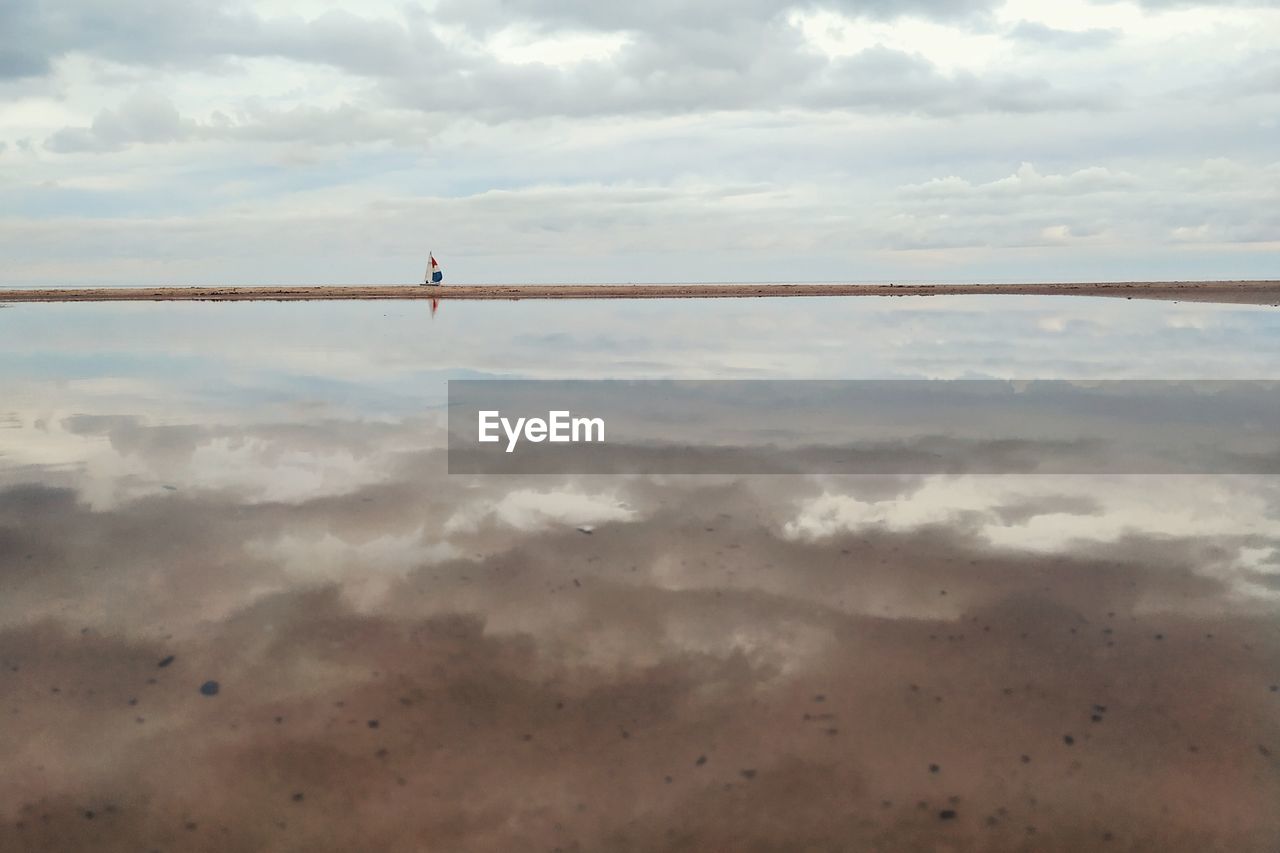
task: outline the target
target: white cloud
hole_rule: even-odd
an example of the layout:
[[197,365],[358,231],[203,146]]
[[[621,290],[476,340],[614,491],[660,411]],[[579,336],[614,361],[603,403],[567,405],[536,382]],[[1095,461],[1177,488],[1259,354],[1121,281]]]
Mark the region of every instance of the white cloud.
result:
[[1018,195],[1047,194],[1069,195],[1120,190],[1135,186],[1136,182],[1134,176],[1124,173],[1115,173],[1105,167],[1095,166],[1078,170],[1070,174],[1041,175],[1032,163],[1022,163],[1013,174],[985,183],[975,184],[955,176],[933,179],[927,182],[904,187],[904,191],[925,196]]
[[858,0],[605,4],[574,0],[450,0],[436,4],[216,0],[209,3],[73,0],[56,16],[34,0],[13,0],[0,15],[8,39],[0,57],[0,243],[8,260],[0,283],[232,280],[400,280],[424,230],[461,262],[450,269],[459,280],[533,277],[539,280],[934,277],[1038,277],[1048,259],[1095,272],[1122,258],[1129,277],[1175,275],[1187,258],[1213,275],[1266,275],[1277,206],[1275,53],[1280,17],[1274,3],[964,2]]

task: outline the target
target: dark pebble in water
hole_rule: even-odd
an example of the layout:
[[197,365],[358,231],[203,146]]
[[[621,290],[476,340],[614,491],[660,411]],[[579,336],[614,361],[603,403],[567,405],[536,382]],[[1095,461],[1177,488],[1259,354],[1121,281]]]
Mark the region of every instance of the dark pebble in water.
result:
[[1265,757],[1270,757],[1271,751],[1264,745],[1258,745],[1258,750],[1261,755]]
[[957,812],[952,809],[945,809],[938,812],[939,819],[944,820],[954,820],[957,816]]
[[85,818],[91,820],[95,818],[95,812],[92,810],[87,810],[83,813]]
[[935,774],[940,771],[940,767],[937,763],[933,763],[928,766],[929,772]]
[[301,792],[295,792],[292,796],[292,800],[295,802],[301,802],[304,798],[304,794]]
[[1029,755],[1023,754],[1020,759],[1022,763],[1027,764],[1031,762],[1031,758]]
[[1093,714],[1091,717],[1091,722],[1098,723],[1103,721],[1103,717],[1098,714]]
[[1103,705],[1095,704],[1093,707],[1093,712],[1101,714],[1107,712],[1107,706]]
[[367,723],[368,728],[375,729],[379,727],[379,721],[375,719],[370,719]]
[[1066,745],[1070,746],[1074,744],[1075,740],[1073,736],[1069,734],[1063,736],[1063,741]]
[[169,655],[160,660],[157,664],[158,668],[163,668],[167,667],[174,662],[176,655]]
[[754,778],[756,775],[756,769],[744,769],[740,771],[740,775],[744,778],[749,780]]
[[813,701],[817,703],[824,702],[826,698],[824,694],[818,694],[813,697]]
[[203,683],[199,689],[200,693],[205,696],[216,696],[221,688],[218,682],[214,680],[210,680]]
[[1162,633],[1158,633],[1153,637],[1157,640],[1162,640],[1164,639],[1164,635]]
[[707,760],[706,756],[702,755],[697,758],[695,762],[695,766],[702,766],[706,764]]
[[1270,692],[1280,692],[1280,685],[1276,684],[1272,684],[1269,688]]

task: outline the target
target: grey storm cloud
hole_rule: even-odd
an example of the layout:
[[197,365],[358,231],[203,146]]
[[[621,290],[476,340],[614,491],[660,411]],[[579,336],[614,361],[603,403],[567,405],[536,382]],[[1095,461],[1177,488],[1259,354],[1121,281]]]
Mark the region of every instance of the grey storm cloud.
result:
[[254,13],[249,5],[223,0],[190,4],[148,0],[70,0],[59,8],[39,0],[14,0],[0,15],[0,22],[5,28],[5,43],[0,48],[0,72],[9,67],[11,76],[47,73],[55,59],[75,52],[137,66],[202,66],[230,57],[278,57],[336,65],[361,73],[388,73],[405,60],[411,49],[429,49],[431,37],[422,30],[409,30],[399,22],[361,17],[342,10],[331,10],[310,20],[295,16],[266,18]]
[[395,81],[391,86],[396,100],[433,112],[460,111],[491,120],[544,115],[583,116],[634,113],[686,113],[717,110],[842,109],[880,113],[950,115],[976,112],[1029,112],[1104,108],[1110,103],[1107,95],[1072,93],[1033,76],[999,75],[989,78],[971,73],[944,74],[923,57],[883,47],[871,48],[852,57],[828,59],[804,50],[795,33],[754,24],[716,33],[701,31],[686,33],[676,42],[653,40],[625,46],[613,62],[584,63],[567,71],[547,66],[517,67],[493,62],[479,63],[449,73],[440,84],[423,87],[410,80]]
[[945,75],[923,57],[877,46],[849,58],[832,62],[824,81],[813,94],[814,105],[947,115],[980,112],[1026,113],[1056,110],[1104,109],[1111,100],[1103,94],[1077,94],[1061,90],[1044,79],[1000,74],[987,77],[967,72]]
[[260,143],[305,141],[312,146],[337,145],[393,139],[404,142],[426,134],[417,122],[389,111],[374,111],[346,103],[333,108],[300,105],[287,109],[271,109],[252,104],[232,116],[217,110],[206,122],[182,116],[171,99],[152,92],[141,92],[128,97],[118,107],[101,110],[89,125],[64,127],[50,135],[44,142],[44,148],[55,153],[114,152],[132,145],[160,144],[190,140],[216,140]]
[[[465,8],[465,21],[480,28],[527,15],[548,27],[572,25],[633,34],[611,59],[579,64],[569,69],[510,63],[442,46],[419,10],[402,21],[368,18],[333,9],[311,20],[295,17],[263,18],[226,2],[200,6],[190,14],[174,5],[129,0],[123,4],[86,3],[70,14],[55,15],[27,0],[8,13],[24,53],[0,62],[20,73],[49,70],[52,59],[74,51],[135,65],[199,66],[230,57],[277,57],[329,65],[378,80],[386,101],[430,111],[446,111],[493,120],[546,115],[576,116],[800,107],[933,114],[996,111],[1020,112],[1104,106],[1105,97],[1067,93],[1037,77],[945,75],[920,56],[879,48],[848,59],[828,59],[812,51],[782,13],[799,6],[771,1],[750,6],[675,4],[668,14],[644,4],[520,4]],[[114,150],[129,142],[172,141],[194,130],[159,102],[149,99],[102,111],[91,128],[67,128],[49,141],[51,151]],[[948,17],[975,12],[985,4],[924,3],[909,5],[839,3],[840,10],[883,18],[912,13]],[[440,16],[463,15],[463,8],[446,6]]]
[[[0,76],[28,76],[48,73],[54,60],[73,51],[137,65],[198,65],[229,56],[275,56],[335,65],[361,74],[389,74],[414,64],[414,56],[441,55],[440,46],[427,27],[428,13],[416,3],[405,6],[403,20],[369,18],[333,8],[310,20],[297,16],[266,17],[254,12],[251,4],[222,0],[189,4],[149,0],[68,0],[55,4],[31,0],[9,0],[0,12],[0,30],[5,36],[0,48]],[[792,9],[829,8],[880,19],[917,15],[949,20],[963,18],[990,8],[993,0],[913,0],[904,4],[883,0],[835,0],[829,3],[753,0],[746,4],[725,0],[709,3],[672,2],[625,4],[527,0],[463,3],[449,1],[431,14],[481,30],[499,29],[515,20],[530,21],[547,28],[565,26],[659,34],[688,29],[719,30],[741,21],[775,21]]]
[[127,100],[118,107],[101,111],[89,127],[79,128],[69,127],[55,133],[44,143],[47,149],[61,153],[81,151],[114,151],[134,143],[161,143],[177,141],[191,135],[195,129],[194,122],[182,118],[171,101],[161,96],[138,94]]
[[1086,49],[1103,47],[1113,43],[1120,38],[1120,32],[1114,29],[1094,28],[1073,31],[1056,28],[1037,22],[1022,20],[1011,29],[1010,34],[1015,37],[1042,46],[1063,49]]
[[514,20],[549,27],[559,26],[605,31],[621,31],[663,34],[690,29],[720,30],[729,22],[746,19],[764,21],[777,19],[792,11],[831,10],[849,15],[879,20],[889,20],[905,16],[916,16],[941,20],[961,20],[975,17],[999,4],[999,0],[844,0],[710,0],[692,3],[681,0],[661,0],[644,3],[598,3],[585,0],[443,0],[437,11],[445,20],[456,20],[481,31],[500,29]]

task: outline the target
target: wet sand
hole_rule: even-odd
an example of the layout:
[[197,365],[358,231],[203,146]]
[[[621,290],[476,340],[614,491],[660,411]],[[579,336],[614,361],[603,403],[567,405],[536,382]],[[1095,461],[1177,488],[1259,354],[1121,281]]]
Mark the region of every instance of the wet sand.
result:
[[[1280,635],[1272,606],[1243,606],[1224,584],[1196,571],[1226,545],[1211,538],[1131,536],[1115,544],[1044,554],[991,546],[962,523],[909,530],[855,529],[813,539],[783,533],[790,504],[816,494],[813,484],[777,481],[659,487],[633,481],[624,493],[637,516],[578,530],[572,522],[522,531],[464,508],[501,504],[504,486],[426,476],[439,460],[400,459],[403,477],[341,496],[246,505],[222,490],[164,490],[96,511],[73,488],[26,485],[0,490],[0,557],[9,566],[7,624],[0,632],[0,756],[0,850],[401,851],[1087,851],[1275,851],[1280,840]],[[417,531],[450,538],[459,556],[418,557],[390,572],[385,541]],[[327,576],[306,540],[375,544]],[[1050,510],[1035,502],[1000,510],[1012,519]],[[886,479],[873,488],[910,495],[913,481]]]
[[[364,322],[308,329],[289,348],[262,348],[285,309],[192,310],[205,324],[165,324],[157,333],[151,311],[105,310],[115,327],[81,359],[56,360],[83,332],[76,324],[59,340],[57,307],[10,312],[45,321],[13,324],[0,397],[0,851],[138,852],[1152,851],[1152,853],[1274,853],[1280,849],[1280,477],[728,477],[447,476],[442,418],[423,389],[422,363],[572,369],[577,357],[606,370],[635,358],[649,372],[697,360],[709,371],[735,362],[678,344],[702,319],[650,339],[602,333],[633,320],[620,306],[583,306],[621,319],[590,331],[611,346],[592,350],[566,316],[552,317],[530,346],[499,349],[512,334],[471,310],[420,335],[421,313],[344,305],[334,315],[371,321],[388,312],[386,350],[373,348]],[[1195,308],[1081,302],[1053,308],[1066,318],[1061,337],[1142,369],[1223,370],[1228,358],[1270,354],[1279,316],[1269,311],[1219,311],[1231,323],[1143,336],[1150,316],[1206,313]],[[973,329],[974,301],[887,330],[913,350],[943,329],[969,327],[955,347],[888,362],[901,369],[1005,369],[1008,352],[1044,333],[1042,312]],[[902,302],[825,303],[832,315],[725,345],[743,326],[711,341],[715,349],[792,358],[846,346],[854,356],[892,352],[884,340],[858,351],[841,338],[880,327]],[[1086,319],[1148,315],[1105,330]],[[1277,358],[1245,362],[1255,375],[1274,373]],[[797,306],[756,303],[755,319]],[[404,412],[382,407],[417,388]]]
[[496,300],[555,299],[755,298],[768,297],[989,295],[1084,296],[1280,305],[1280,281],[1206,281],[1202,282],[1125,282],[955,285],[945,284],[732,284],[703,285],[683,284],[649,285],[472,285],[432,287],[413,285],[175,287],[0,290],[0,302],[189,301],[273,301],[407,299]]

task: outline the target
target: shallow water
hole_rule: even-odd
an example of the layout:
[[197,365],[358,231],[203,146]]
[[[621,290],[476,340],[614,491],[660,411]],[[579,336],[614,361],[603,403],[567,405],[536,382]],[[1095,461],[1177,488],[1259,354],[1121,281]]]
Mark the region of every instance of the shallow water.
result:
[[1280,844],[1280,522],[1274,477],[448,477],[442,420],[447,378],[1280,378],[1280,311],[1269,308],[1071,298],[934,298],[898,299],[458,304],[380,303],[18,305],[0,308],[0,799],[0,850],[787,850],[1275,850]]

